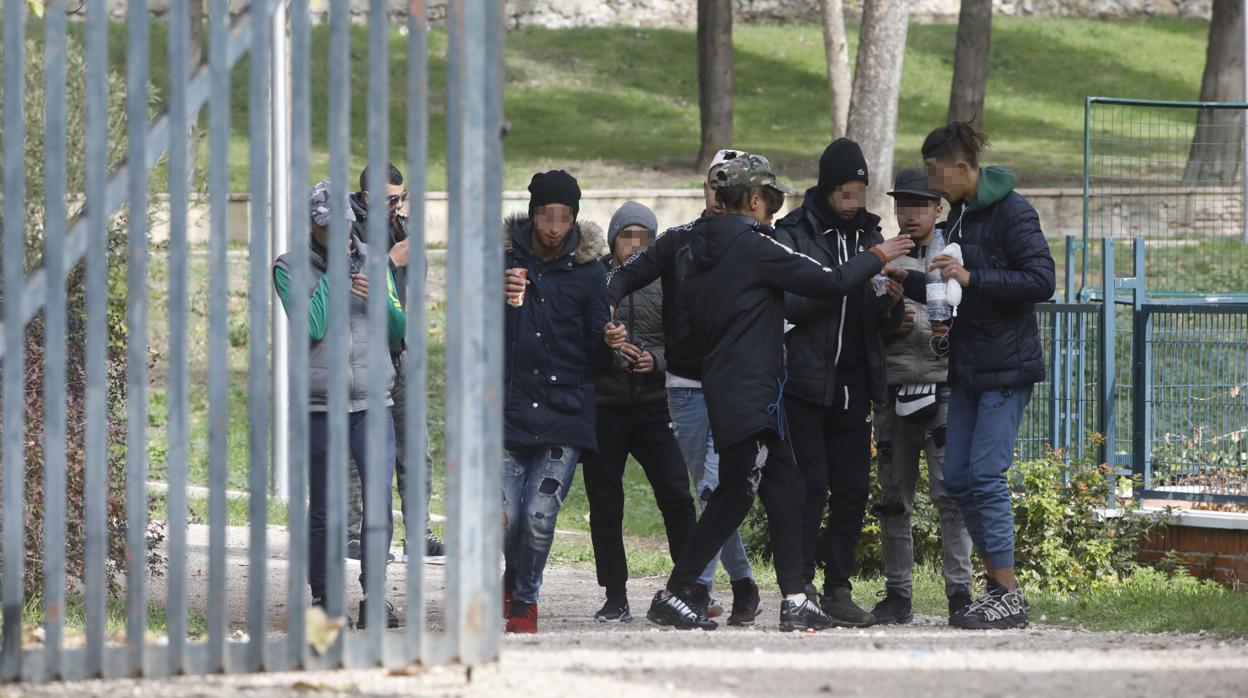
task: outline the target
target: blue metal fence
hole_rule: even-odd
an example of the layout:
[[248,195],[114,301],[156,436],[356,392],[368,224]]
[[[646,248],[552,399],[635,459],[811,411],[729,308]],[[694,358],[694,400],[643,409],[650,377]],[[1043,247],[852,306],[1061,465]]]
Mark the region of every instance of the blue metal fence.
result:
[[[269,63],[286,59],[272,51],[271,26],[280,0],[257,0],[232,19],[226,0],[209,2],[207,67],[188,65],[188,0],[170,2],[167,111],[149,123],[149,14],[146,0],[129,0],[126,18],[127,158],[119,168],[108,171],[108,9],[104,0],[86,0],[85,192],[66,191],[66,28],[64,0],[50,1],[43,42],[47,79],[45,241],[39,265],[26,270],[25,175],[26,0],[4,0],[3,55],[3,393],[2,636],[0,682],[462,661],[473,665],[496,657],[500,632],[498,480],[502,445],[501,278],[501,141],[503,9],[501,2],[452,3],[448,8],[448,166],[455,238],[449,256],[447,415],[447,585],[440,629],[429,631],[421,545],[406,561],[407,630],[387,633],[381,603],[369,603],[368,631],[339,634],[323,653],[310,647],[307,613],[309,416],[307,340],[289,343],[289,556],[284,618],[269,618],[267,517],[272,435],[270,373],[270,211],[285,207],[296,227],[291,246],[294,289],[307,288],[310,271],[305,231],[311,119],[309,13],[307,0],[289,1],[291,101],[289,162],[273,162],[293,177],[291,200],[270,200]],[[417,527],[425,514],[426,335],[423,210],[428,132],[428,29],[422,0],[408,3],[405,85],[389,85],[389,5],[373,0],[369,11],[368,130],[369,189],[383,192],[390,147],[388,102],[393,86],[406,90],[412,265],[406,300],[408,357],[406,434],[408,522]],[[188,640],[188,499],[192,382],[188,364],[188,131],[208,105],[208,188],[211,197],[206,392],[208,504],[206,640]],[[248,580],[242,601],[226,598],[234,563],[227,547],[228,464],[231,386],[229,300],[230,72],[244,54],[249,57],[247,142],[251,207],[248,242],[247,397]],[[148,474],[149,348],[149,324],[150,178],[157,162],[166,157],[169,210],[167,404],[167,643],[148,638]],[[85,403],[84,571],[80,588],[85,615],[82,647],[66,647],[66,400]],[[107,636],[109,418],[125,417],[125,642]],[[334,201],[346,201],[350,139],[348,0],[330,3],[330,154]],[[123,410],[108,392],[108,235],[114,216],[125,205],[127,216],[125,317],[128,397]],[[45,321],[43,502],[26,501],[26,326],[41,312]],[[46,634],[41,646],[23,646],[25,517],[33,512],[47,520],[42,598]],[[332,617],[346,613],[345,471],[330,466],[328,613]],[[81,266],[85,271],[85,385],[66,385],[66,276]],[[368,472],[384,473],[384,371],[369,372]],[[330,387],[329,462],[347,463],[346,384],[335,380]],[[334,361],[347,365],[346,292],[333,294],[329,346]],[[370,535],[368,597],[385,597],[385,535]],[[369,477],[367,530],[385,532],[385,478]],[[348,288],[346,245],[329,245],[330,288]],[[307,298],[293,293],[289,336],[308,337]],[[386,199],[370,200],[371,241],[388,240]],[[371,335],[385,337],[385,294],[374,293],[367,304]],[[245,603],[247,639],[232,639],[227,610]],[[385,244],[376,244],[365,272],[385,278]],[[67,196],[85,197],[84,215],[67,221]],[[345,242],[348,224],[338,211],[330,235]],[[373,365],[392,360],[383,340],[368,358]]]

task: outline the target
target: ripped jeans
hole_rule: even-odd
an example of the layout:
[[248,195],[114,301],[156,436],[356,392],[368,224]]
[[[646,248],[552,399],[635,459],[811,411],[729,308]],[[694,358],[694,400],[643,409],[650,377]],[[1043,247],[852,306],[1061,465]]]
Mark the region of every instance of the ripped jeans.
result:
[[579,456],[578,448],[552,446],[532,451],[506,450],[503,466],[504,553],[506,565],[503,584],[516,601],[532,604],[537,602],[545,565],[552,545],[559,509],[571,486]]

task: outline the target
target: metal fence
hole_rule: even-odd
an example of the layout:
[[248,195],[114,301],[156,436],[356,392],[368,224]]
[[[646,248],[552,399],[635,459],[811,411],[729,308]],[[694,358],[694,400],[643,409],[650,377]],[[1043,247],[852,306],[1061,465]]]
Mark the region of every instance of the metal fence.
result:
[[1079,298],[1098,298],[1104,283],[1099,238],[1109,238],[1118,245],[1118,276],[1130,275],[1128,251],[1133,238],[1143,238],[1147,243],[1151,297],[1248,297],[1248,224],[1243,211],[1248,198],[1248,178],[1244,178],[1246,117],[1248,104],[1157,101],[1090,97],[1085,102],[1084,191],[1084,230]]
[[1138,352],[1134,367],[1136,385],[1141,387],[1134,396],[1133,462],[1135,472],[1143,477],[1143,495],[1149,498],[1248,503],[1248,305],[1203,305],[1145,304],[1137,311],[1135,321],[1135,345]]
[[1100,395],[1097,388],[1101,370],[1100,344],[1103,306],[1095,303],[1075,304],[1046,303],[1036,306],[1037,319],[1046,360],[1046,380],[1036,385],[1024,416],[1016,446],[1017,457],[1024,460],[1038,459],[1052,450],[1061,450],[1069,457],[1079,459],[1099,456],[1092,449],[1090,435],[1100,431]]
[[[451,3],[448,8],[447,157],[453,237],[448,254],[446,459],[447,571],[439,621],[429,630],[428,593],[420,545],[405,565],[406,630],[386,633],[380,603],[369,604],[368,631],[339,633],[307,613],[309,413],[307,340],[289,343],[289,425],[272,420],[270,335],[282,331],[268,304],[273,254],[290,242],[294,289],[308,288],[309,254],[306,233],[311,111],[327,107],[311,103],[308,0],[281,0],[256,0],[232,18],[226,0],[211,0],[208,11],[208,66],[188,66],[188,0],[169,2],[169,83],[165,112],[149,123],[149,14],[146,0],[130,0],[126,16],[127,154],[123,165],[109,173],[109,16],[105,0],[86,1],[85,188],[66,192],[66,4],[51,0],[43,23],[46,91],[46,192],[41,223],[45,244],[27,269],[25,107],[27,0],[4,0],[3,45],[3,505],[1,682],[459,661],[472,665],[496,657],[500,625],[498,455],[501,451],[501,302],[501,241],[496,231],[501,215],[502,2]],[[389,85],[389,4],[372,0],[368,19],[367,146],[373,192],[385,190],[391,93],[406,93],[412,263],[408,292],[406,420],[409,521],[423,521],[427,358],[424,302],[423,209],[428,132],[428,33],[422,0],[408,3],[405,85]],[[245,592],[236,600],[226,593],[242,562],[231,557],[228,503],[230,425],[229,392],[245,379],[227,361],[231,338],[227,201],[229,180],[231,68],[248,56],[249,263],[246,274],[250,303],[245,326],[247,528]],[[329,141],[333,201],[346,202],[351,128],[350,26],[348,0],[329,0]],[[168,371],[149,376],[149,226],[149,180],[158,162],[168,162]],[[208,181],[211,204],[208,299],[188,298],[187,183],[188,130],[208,105]],[[188,640],[188,585],[199,573],[187,564],[199,544],[188,540],[188,461],[207,459],[206,638]],[[154,464],[167,470],[167,634],[156,641],[149,637],[149,471]],[[127,207],[125,318],[125,406],[109,390],[109,230],[122,206]],[[341,618],[347,607],[344,468],[329,467],[327,616]],[[384,534],[384,375],[375,369],[369,378],[367,531]],[[347,366],[347,220],[338,212],[331,223],[328,278],[333,292],[327,341],[332,362]],[[188,436],[192,399],[187,323],[196,302],[207,306],[207,442],[200,454]],[[291,468],[285,530],[267,530],[272,440],[287,434]],[[347,462],[347,388],[344,381],[330,381],[328,429],[329,463]],[[149,399],[154,377],[167,382],[167,463],[149,463]],[[27,354],[41,348],[46,437],[26,432]],[[124,472],[125,559],[108,562],[110,489],[115,472]],[[85,273],[85,347],[67,347],[67,278]],[[43,589],[23,588],[27,520],[45,522]],[[67,471],[66,402],[83,406],[82,473]],[[370,536],[367,595],[386,597],[384,535]],[[270,119],[268,104],[280,105],[285,57],[273,49],[275,32],[289,32],[290,120]],[[124,580],[124,639],[108,633],[109,613],[122,601],[108,597],[110,563],[119,566]],[[65,553],[69,536],[86,540],[83,578],[67,580]],[[41,498],[28,500],[27,449],[45,453]],[[285,566],[283,617],[270,617],[268,570]],[[308,337],[307,298],[294,292],[289,317],[292,338]],[[370,200],[370,240],[388,240],[386,198]],[[373,293],[368,303],[371,337],[385,338],[385,294]],[[64,357],[71,350],[85,352],[85,381],[67,386]],[[75,603],[85,610],[80,642],[66,645],[66,610]],[[124,465],[110,470],[119,443],[109,443],[107,426],[124,414]],[[85,478],[84,501],[66,509],[67,475]],[[39,602],[43,639],[29,639],[23,611]],[[289,241],[270,238],[271,226],[288,216],[296,232]],[[45,324],[43,346],[32,346],[25,330],[38,315]],[[270,189],[270,171],[289,173],[293,194]],[[386,275],[385,255],[372,254],[365,271],[377,279]],[[245,603],[245,630],[227,624],[228,609]],[[369,363],[390,362],[386,341],[375,341]],[[286,560],[269,559],[274,536],[289,542]],[[77,197],[86,203],[71,219],[65,203]],[[80,530],[67,531],[66,520],[81,522]]]

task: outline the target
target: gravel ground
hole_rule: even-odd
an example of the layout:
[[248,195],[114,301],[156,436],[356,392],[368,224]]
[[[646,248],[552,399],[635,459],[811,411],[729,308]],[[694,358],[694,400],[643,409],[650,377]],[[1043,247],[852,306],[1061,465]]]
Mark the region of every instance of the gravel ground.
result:
[[[414,668],[411,672],[374,670],[196,677],[148,681],[103,681],[0,688],[0,698],[81,696],[99,698],[174,696],[185,698],[233,695],[264,698],[283,696],[399,696],[508,697],[609,696],[646,697],[798,695],[964,697],[970,695],[1019,696],[1234,696],[1248,693],[1248,641],[1193,634],[1136,634],[1075,631],[1041,626],[1014,632],[967,632],[949,628],[942,618],[920,617],[910,626],[787,635],[776,631],[778,597],[764,597],[764,614],[755,628],[683,633],[655,629],[641,617],[659,578],[632,581],[635,622],[624,624],[597,624],[590,619],[600,600],[592,573],[578,568],[551,568],[545,578],[539,636],[506,637],[499,662],[467,672],[457,667]],[[271,610],[275,630],[281,622],[285,569],[277,558],[270,574]],[[196,588],[200,549],[192,546],[191,608],[200,608],[204,590]],[[441,567],[427,567],[431,602],[439,603],[443,591]],[[231,593],[241,607],[247,568],[239,566],[231,577]],[[270,534],[272,554],[280,559],[284,536]],[[391,566],[391,588],[401,589],[401,566]],[[231,624],[240,626],[244,617],[232,609]],[[247,540],[230,535],[231,551]],[[164,586],[156,583],[152,593],[157,599]]]

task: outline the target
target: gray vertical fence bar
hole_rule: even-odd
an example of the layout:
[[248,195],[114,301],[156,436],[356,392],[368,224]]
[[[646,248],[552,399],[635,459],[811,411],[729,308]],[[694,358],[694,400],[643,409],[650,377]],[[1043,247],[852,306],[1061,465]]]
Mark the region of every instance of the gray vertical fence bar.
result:
[[45,531],[44,603],[46,630],[45,638],[47,675],[54,678],[62,675],[62,650],[65,595],[66,471],[66,296],[63,257],[66,215],[66,21],[64,0],[53,0],[48,5],[45,26],[45,76],[46,80],[45,123],[45,181],[44,264],[48,274],[48,292],[45,313],[45,426],[46,432],[44,505]]
[[20,310],[25,281],[24,264],[24,215],[25,193],[24,132],[25,0],[6,0],[4,14],[9,20],[3,23],[3,82],[5,98],[3,104],[3,206],[5,225],[3,230],[4,334],[6,353],[3,363],[3,546],[2,602],[3,606],[3,645],[0,651],[0,678],[11,681],[20,678],[22,658],[21,647],[22,628],[24,549],[24,442],[25,420],[24,410],[25,336]]
[[360,618],[367,623],[365,654],[368,663],[375,664],[381,659],[381,641],[385,626],[385,562],[390,544],[386,520],[390,513],[384,510],[393,462],[386,463],[387,439],[386,379],[390,362],[386,307],[389,302],[387,254],[390,240],[387,193],[388,175],[388,4],[387,0],[370,0],[368,24],[368,108],[367,117],[368,193],[367,241],[369,250],[366,273],[370,280],[367,304],[369,332],[367,430],[367,441],[366,478],[362,479],[367,546],[365,574],[368,616]]
[[496,591],[499,586],[497,563],[502,553],[500,527],[489,523],[501,521],[501,498],[493,495],[501,482],[503,442],[503,350],[504,304],[497,300],[503,296],[501,271],[504,266],[502,243],[494,233],[502,218],[503,165],[502,132],[505,27],[503,1],[493,0],[487,3],[487,29],[484,43],[487,59],[485,78],[486,108],[484,135],[486,146],[486,189],[483,208],[482,305],[485,313],[484,332],[485,356],[483,446],[482,515],[476,518],[482,522],[483,556],[481,591],[486,611],[476,657],[464,657],[465,661],[475,663],[491,660],[497,656],[500,635],[501,599]]
[[[147,625],[146,590],[147,468],[147,281],[147,170],[137,165],[129,170],[126,325],[127,333],[127,435],[126,443],[127,541],[127,674],[142,674]],[[127,12],[127,119],[128,161],[138,164],[145,161],[148,97],[148,20],[146,0],[129,0]]]
[[226,595],[226,508],[228,417],[228,284],[227,249],[228,163],[230,130],[229,69],[226,53],[228,16],[228,0],[212,0],[208,17],[209,31],[210,91],[214,96],[209,105],[209,185],[211,204],[209,266],[208,375],[209,429],[209,593],[207,609],[208,643],[208,673],[225,670],[226,620],[228,613]]
[[[428,129],[427,98],[428,28],[424,0],[413,0],[409,5],[407,71],[407,127],[409,214],[409,257],[407,295],[405,302],[407,314],[406,403],[405,424],[395,426],[406,430],[406,491],[403,496],[410,518],[405,518],[408,540],[412,540],[411,525],[423,525],[427,515],[426,493],[434,484],[427,479],[423,460],[427,449],[427,327],[425,297],[428,264],[425,237],[425,201]],[[405,658],[409,661],[424,657],[427,615],[423,587],[425,546],[419,543],[408,546],[407,575],[407,625]]]
[[[329,103],[330,232],[328,250],[328,267],[330,302],[327,336],[330,365],[343,370],[328,382],[327,456],[321,476],[326,484],[327,511],[325,525],[324,558],[327,562],[326,579],[327,608],[330,616],[341,616],[346,613],[345,574],[346,466],[348,459],[348,383],[349,359],[347,341],[349,304],[350,300],[347,245],[349,230],[343,207],[347,202],[350,114],[350,33],[348,0],[330,0],[329,73],[329,93],[335,96]],[[341,665],[345,643],[339,641],[326,655],[332,665]]]
[[[306,597],[308,534],[306,511],[308,454],[308,296],[302,292],[290,294],[288,320],[290,335],[288,365],[290,375],[289,480],[288,518],[290,535],[289,544],[288,636],[289,650],[295,669],[305,664],[306,644],[305,603]],[[291,198],[290,205],[292,278],[291,289],[309,288],[308,200],[308,154],[310,147],[309,21],[307,0],[292,0],[290,8],[291,54]]]
[[107,244],[109,212],[106,200],[108,156],[107,151],[107,49],[109,17],[105,0],[88,0],[86,55],[86,173],[88,253],[85,260],[87,288],[85,430],[85,542],[86,672],[89,677],[103,674],[107,586],[105,561],[108,541],[106,513],[107,469],[108,460],[106,363],[107,353]]
[[1101,362],[1100,371],[1101,383],[1100,430],[1105,440],[1102,461],[1111,468],[1115,468],[1117,371],[1115,366],[1116,334],[1116,312],[1114,261],[1114,248],[1112,238],[1102,238],[1103,289],[1102,316],[1100,336]]
[[269,275],[268,182],[268,135],[269,129],[268,96],[270,35],[267,30],[270,13],[270,0],[252,0],[250,7],[254,26],[249,57],[248,133],[250,156],[249,190],[250,194],[249,284],[248,435],[249,440],[248,501],[249,515],[248,630],[250,646],[247,656],[247,669],[255,671],[264,669],[267,628],[267,504],[269,473],[269,428],[270,398],[268,320]]
[[187,617],[186,594],[186,512],[187,508],[186,493],[189,454],[187,424],[188,405],[187,320],[187,261],[188,147],[186,93],[186,81],[189,77],[187,46],[189,42],[188,0],[172,0],[169,10],[168,52],[169,66],[168,106],[171,122],[168,169],[170,228],[168,267],[169,374],[168,379],[168,442],[166,468],[169,486],[167,493],[168,569],[168,600],[166,608],[170,672],[175,674],[183,669]]

